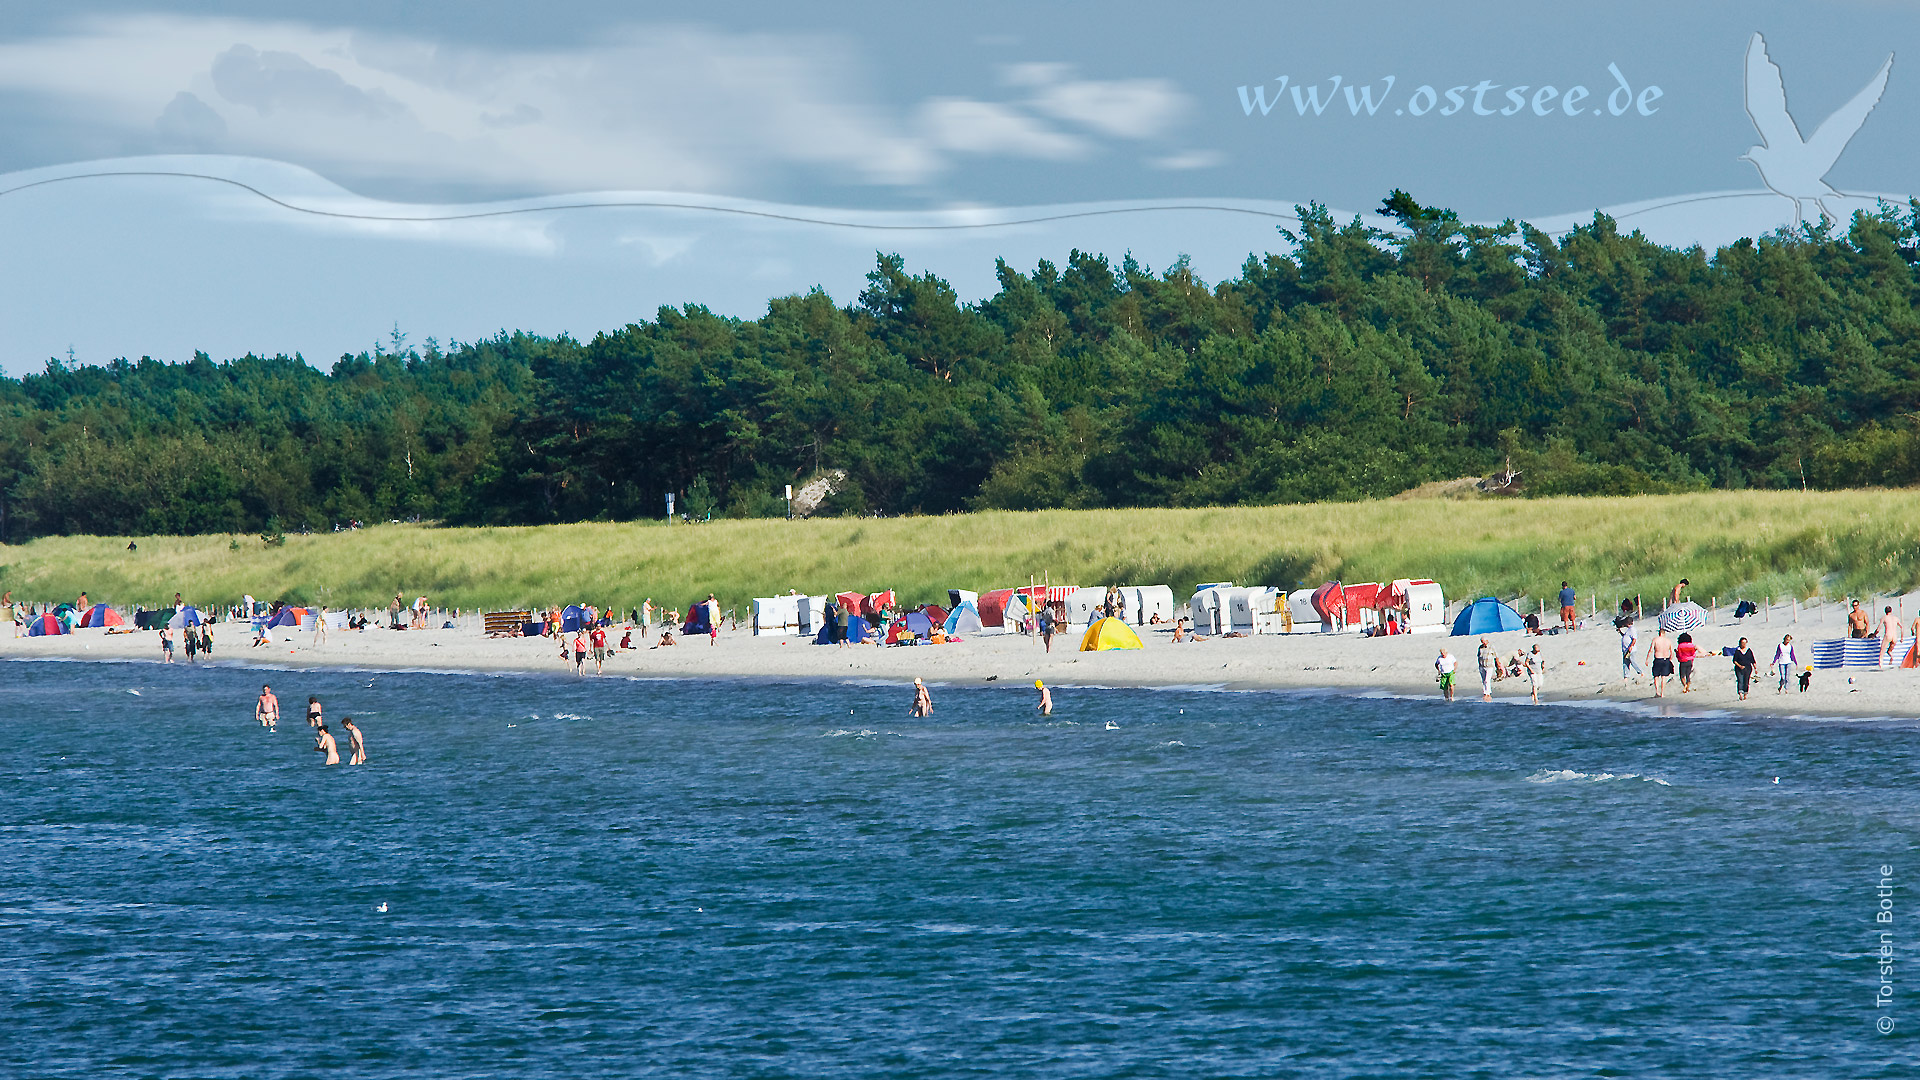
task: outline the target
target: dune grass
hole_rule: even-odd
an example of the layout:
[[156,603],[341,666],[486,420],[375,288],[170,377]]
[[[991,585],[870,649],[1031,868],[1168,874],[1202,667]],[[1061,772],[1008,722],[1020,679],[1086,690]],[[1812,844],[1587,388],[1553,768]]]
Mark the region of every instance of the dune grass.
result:
[[721,521],[702,525],[615,523],[464,529],[387,525],[350,533],[289,537],[281,548],[251,536],[140,537],[133,552],[126,537],[60,537],[0,548],[0,585],[23,600],[71,599],[84,589],[95,600],[163,607],[177,591],[202,604],[237,600],[242,594],[348,606],[383,605],[398,591],[452,608],[536,607],[576,600],[624,610],[647,598],[676,608],[711,591],[743,611],[751,596],[895,587],[907,601],[942,599],[949,585],[979,590],[1045,578],[1056,584],[1167,583],[1183,599],[1196,582],[1219,580],[1280,585],[1432,576],[1453,600],[1484,594],[1550,599],[1563,578],[1604,603],[1638,593],[1652,598],[1687,576],[1695,598],[1864,594],[1905,590],[1920,581],[1920,502],[1911,491],[1721,492],[1623,498],[1415,499],[1247,508],[1000,512],[930,518]]

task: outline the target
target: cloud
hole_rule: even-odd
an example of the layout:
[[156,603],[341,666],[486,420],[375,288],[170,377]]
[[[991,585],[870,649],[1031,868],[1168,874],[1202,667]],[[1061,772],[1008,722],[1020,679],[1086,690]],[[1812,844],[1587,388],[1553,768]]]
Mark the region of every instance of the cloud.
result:
[[1212,150],[1186,150],[1148,160],[1147,164],[1155,168],[1174,171],[1192,170],[1215,167],[1225,163],[1225,154]]
[[942,149],[977,154],[997,154],[1053,160],[1065,160],[1082,156],[1088,151],[1087,144],[1081,139],[1052,130],[1042,123],[1007,106],[965,99],[943,98],[929,101],[922,107],[922,119],[935,144]]
[[0,91],[22,91],[80,118],[89,148],[120,138],[127,152],[221,150],[297,163],[347,182],[386,181],[417,189],[448,185],[518,194],[617,189],[753,193],[787,173],[810,172],[836,183],[909,186],[933,182],[963,158],[1002,157],[1064,162],[1091,158],[1110,140],[1156,138],[1188,105],[1185,97],[1165,79],[1082,80],[1062,65],[1024,65],[1012,75],[1016,101],[957,96],[889,101],[861,78],[865,66],[840,37],[735,33],[688,27],[634,27],[579,47],[507,49],[453,44],[397,34],[248,19],[148,15],[78,23],[60,35],[0,42]]
[[1032,89],[1031,105],[1035,110],[1056,119],[1073,122],[1110,136],[1134,139],[1150,139],[1168,130],[1189,108],[1188,98],[1171,81],[1163,79],[1087,80],[1071,78],[1071,66],[1055,63],[1017,64],[1006,70],[1007,82]]
[[380,90],[368,91],[349,83],[335,71],[314,65],[295,53],[275,51],[262,53],[245,44],[237,44],[215,58],[210,71],[212,83],[223,99],[234,104],[250,106],[263,116],[281,110],[324,112],[376,120],[386,119],[406,112],[405,107]]

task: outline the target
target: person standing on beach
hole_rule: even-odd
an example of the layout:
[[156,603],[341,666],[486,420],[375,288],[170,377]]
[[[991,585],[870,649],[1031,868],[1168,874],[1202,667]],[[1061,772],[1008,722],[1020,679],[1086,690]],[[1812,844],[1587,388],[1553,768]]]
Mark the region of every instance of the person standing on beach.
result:
[[1684,632],[1679,635],[1675,651],[1678,668],[1678,674],[1682,693],[1690,692],[1695,661],[1697,654],[1697,648],[1690,633]]
[[1454,701],[1457,660],[1443,647],[1434,663],[1437,673],[1437,679],[1444,698],[1448,702]]
[[1561,624],[1563,629],[1568,630],[1574,629],[1577,619],[1577,597],[1576,590],[1570,586],[1569,582],[1563,580],[1559,595]]
[[1674,659],[1675,644],[1664,629],[1657,629],[1655,638],[1650,642],[1648,656],[1650,661],[1649,665],[1656,697],[1663,697],[1667,679],[1674,674]]
[[1035,680],[1035,686],[1040,692],[1038,708],[1039,714],[1043,716],[1051,716],[1053,705],[1050,688],[1046,687],[1042,680]]
[[596,675],[603,674],[604,663],[606,656],[606,633],[603,627],[596,625],[590,635],[593,656],[596,667]]
[[1849,639],[1864,639],[1870,636],[1869,620],[1866,612],[1862,611],[1858,600],[1853,600],[1847,618]]
[[1792,634],[1784,636],[1774,655],[1771,666],[1778,670],[1778,683],[1777,694],[1786,694],[1790,680],[1800,664],[1793,643]]
[[914,717],[927,717],[931,715],[933,708],[930,692],[920,677],[914,679],[915,693],[909,716]]
[[1683,577],[1673,587],[1669,596],[1667,606],[1670,607],[1680,602],[1686,592],[1690,587],[1690,581]]
[[1038,614],[1039,630],[1046,652],[1050,653],[1052,640],[1054,635],[1054,625],[1050,606],[1042,606]]
[[405,607],[401,593],[397,591],[389,606],[390,629],[402,629],[401,614]]
[[577,676],[584,676],[584,665],[586,657],[586,644],[584,636],[580,631],[576,631],[571,643],[572,657]]
[[1624,618],[1619,623],[1620,645],[1623,683],[1636,679],[1643,671],[1633,657],[1637,643],[1637,636],[1632,619]]
[[170,627],[163,626],[160,630],[160,642],[163,652],[163,662],[167,664],[173,664],[174,646]]
[[364,765],[367,761],[364,739],[361,730],[350,716],[343,719],[344,729],[348,738],[349,758],[348,765]]
[[1751,681],[1757,665],[1757,658],[1751,649],[1747,638],[1742,637],[1731,656],[1736,684],[1737,699],[1746,700],[1750,690]]
[[203,658],[211,659],[213,651],[213,637],[210,623],[203,623],[200,629],[200,650]]
[[1483,701],[1492,702],[1493,685],[1499,661],[1496,651],[1492,647],[1488,638],[1484,637],[1480,640],[1476,658],[1483,691]]
[[1880,666],[1884,668],[1889,664],[1902,636],[1901,620],[1895,615],[1891,606],[1886,606],[1880,628],[1881,643],[1880,656]]
[[720,626],[720,606],[714,594],[710,593],[706,603],[709,624],[710,646],[717,645],[717,639]]
[[270,686],[263,685],[262,691],[256,703],[256,718],[262,727],[272,730],[277,730],[277,722],[280,717],[280,707],[277,698],[271,691]]
[[314,750],[325,755],[323,765],[330,766],[341,764],[335,739],[323,722],[318,730],[315,741]]
[[324,643],[326,638],[326,610],[324,604],[314,608],[315,624],[312,645],[316,647]]
[[1544,679],[1545,662],[1536,643],[1530,651],[1522,655],[1522,666],[1529,681],[1532,704],[1539,705],[1539,695]]
[[191,627],[184,627],[182,633],[184,649],[189,665],[195,663],[199,645],[197,629]]

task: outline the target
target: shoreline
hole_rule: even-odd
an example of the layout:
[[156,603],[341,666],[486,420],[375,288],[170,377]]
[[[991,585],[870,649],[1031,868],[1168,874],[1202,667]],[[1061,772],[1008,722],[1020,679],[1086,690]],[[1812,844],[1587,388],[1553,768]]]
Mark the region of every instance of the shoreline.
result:
[[[1143,651],[1077,653],[1078,633],[1058,636],[1052,653],[1024,636],[990,635],[941,646],[836,648],[796,637],[755,637],[743,630],[722,633],[717,645],[696,637],[669,648],[649,647],[614,654],[601,678],[775,681],[865,681],[908,686],[917,676],[936,686],[997,686],[1029,692],[1036,677],[1059,689],[1151,689],[1439,699],[1431,662],[1442,647],[1461,661],[1456,704],[1481,704],[1472,664],[1478,638],[1428,634],[1369,639],[1349,634],[1217,638],[1174,645],[1164,633],[1143,632]],[[1764,667],[1781,633],[1794,631],[1802,662],[1811,662],[1811,642],[1842,625],[1836,618],[1823,624],[1706,626],[1694,632],[1702,653],[1693,693],[1680,693],[1675,679],[1665,697],[1655,697],[1647,680],[1624,684],[1619,676],[1618,636],[1609,624],[1534,638],[1515,631],[1488,636],[1501,656],[1538,643],[1549,664],[1541,704],[1584,705],[1662,715],[1910,719],[1920,715],[1920,669],[1819,669],[1808,692],[1777,695]],[[331,631],[327,643],[314,647],[311,631],[276,630],[272,646],[257,648],[217,640],[211,667],[286,671],[326,670],[480,676],[523,675],[573,679],[553,639],[489,639],[472,629]],[[163,666],[155,633],[110,634],[83,629],[65,637],[0,639],[0,661],[139,663]],[[1748,701],[1735,699],[1730,665],[1718,650],[1746,635],[1763,663]],[[1494,703],[1527,704],[1525,679],[1496,682]],[[1653,630],[1650,619],[1642,625],[1640,655]]]

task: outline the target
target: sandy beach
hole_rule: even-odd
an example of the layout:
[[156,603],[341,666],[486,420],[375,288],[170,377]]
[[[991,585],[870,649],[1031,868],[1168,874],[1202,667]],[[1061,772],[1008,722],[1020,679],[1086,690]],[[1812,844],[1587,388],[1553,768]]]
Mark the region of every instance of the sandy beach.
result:
[[[1478,639],[1429,634],[1368,639],[1355,634],[1216,638],[1174,644],[1167,633],[1143,632],[1144,650],[1077,653],[1078,634],[1056,637],[1051,654],[1025,636],[987,635],[952,644],[909,647],[821,647],[802,637],[757,637],[740,630],[722,632],[716,645],[703,638],[618,653],[602,677],[924,680],[937,685],[997,683],[1030,692],[1034,678],[1059,687],[1134,686],[1438,694],[1432,661],[1443,647],[1460,659],[1459,701],[1478,702],[1479,690],[1472,660]],[[1777,695],[1766,665],[1782,635],[1793,632],[1802,662],[1811,662],[1811,642],[1844,635],[1842,605],[1794,610],[1783,606],[1741,621],[1694,630],[1701,657],[1692,692],[1683,694],[1673,679],[1664,698],[1655,698],[1649,679],[1622,682],[1616,631],[1603,618],[1573,632],[1530,638],[1517,632],[1491,636],[1503,657],[1536,642],[1549,663],[1543,699],[1622,702],[1674,711],[1739,710],[1758,713],[1859,716],[1920,714],[1920,669],[1816,669],[1809,691]],[[217,626],[214,664],[288,668],[316,667],[572,676],[554,640],[486,638],[475,621],[456,629],[333,631],[316,647],[311,631],[276,630],[272,645],[252,648],[240,627]],[[0,638],[0,660],[55,659],[159,663],[158,633],[111,634],[83,628],[63,637]],[[1748,636],[1761,664],[1748,702],[1736,700],[1730,663],[1718,650]],[[1525,678],[1497,681],[1495,700],[1526,699]],[[1639,626],[1641,663],[1655,624],[1648,618]]]

